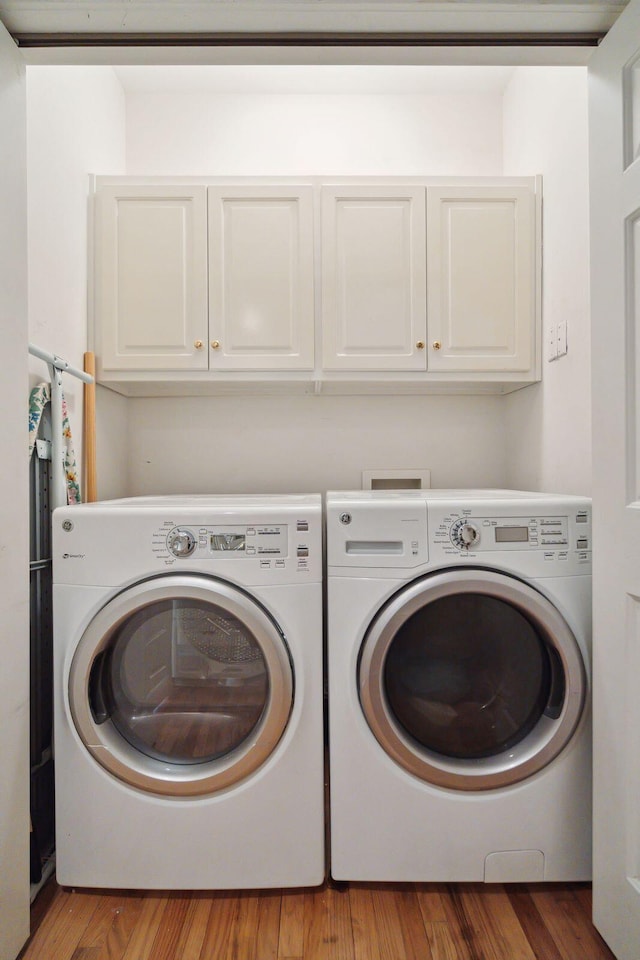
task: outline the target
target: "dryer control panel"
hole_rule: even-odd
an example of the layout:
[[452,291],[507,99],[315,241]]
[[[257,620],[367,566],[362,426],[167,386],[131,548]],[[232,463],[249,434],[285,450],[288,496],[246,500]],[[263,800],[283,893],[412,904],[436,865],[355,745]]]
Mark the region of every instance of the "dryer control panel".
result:
[[169,552],[178,559],[194,555],[225,558],[238,558],[254,556],[287,558],[288,554],[288,525],[256,525],[198,526],[193,528],[178,526],[171,529],[167,535],[166,541]]
[[244,585],[281,584],[318,581],[322,579],[322,513],[320,495],[275,495],[234,497],[196,495],[187,497],[135,498],[59,509],[54,524],[54,556],[57,583],[116,585],[161,572],[200,572],[233,580]]

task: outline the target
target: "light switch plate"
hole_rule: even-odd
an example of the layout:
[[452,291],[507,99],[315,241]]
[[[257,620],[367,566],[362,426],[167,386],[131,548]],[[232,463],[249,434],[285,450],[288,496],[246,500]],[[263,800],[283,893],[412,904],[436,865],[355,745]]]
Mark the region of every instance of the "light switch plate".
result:
[[567,341],[567,321],[563,321],[557,324],[557,356],[560,357],[566,355],[568,350]]

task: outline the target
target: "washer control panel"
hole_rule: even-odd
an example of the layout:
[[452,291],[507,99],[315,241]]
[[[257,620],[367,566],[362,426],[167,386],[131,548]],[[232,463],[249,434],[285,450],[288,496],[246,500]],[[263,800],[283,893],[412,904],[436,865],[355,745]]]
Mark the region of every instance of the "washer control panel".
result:
[[522,559],[526,554],[534,562],[574,561],[580,564],[590,564],[592,545],[590,510],[578,506],[574,509],[561,509],[543,514],[527,513],[511,509],[501,512],[483,513],[476,505],[439,508],[435,503],[430,511],[430,559],[454,557],[471,561],[489,555],[495,563],[500,555],[505,556],[517,551]]
[[[535,549],[548,546],[559,547],[569,547],[569,525],[567,516],[541,517],[487,518],[463,517],[451,522],[448,527],[448,535],[452,545],[460,550],[472,550]],[[590,545],[585,530],[585,536],[578,538],[581,542],[573,545],[574,549],[588,549]]]
[[524,576],[566,576],[589,575],[592,557],[591,506],[588,498],[498,490],[472,491],[425,490],[421,491],[378,491],[328,492],[327,497],[327,567],[332,576],[351,576],[354,570],[398,571],[400,576],[410,576],[416,570],[461,564],[516,569]]
[[454,546],[460,549],[468,549],[478,543],[480,539],[480,531],[478,527],[466,519],[461,519],[454,522],[450,529],[450,538]]

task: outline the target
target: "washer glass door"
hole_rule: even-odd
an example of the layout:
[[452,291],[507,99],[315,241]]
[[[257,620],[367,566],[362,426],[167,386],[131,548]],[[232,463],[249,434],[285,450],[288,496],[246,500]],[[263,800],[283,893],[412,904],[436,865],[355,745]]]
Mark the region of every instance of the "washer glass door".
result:
[[183,796],[212,792],[245,777],[265,761],[283,734],[293,703],[293,672],[283,635],[269,615],[247,595],[232,586],[201,576],[167,576],[140,583],[118,595],[92,620],[78,645],[71,668],[69,690],[71,711],[76,727],[89,750],[102,765],[127,783],[157,793]]
[[409,771],[427,781],[457,789],[487,789],[520,781],[548,764],[570,740],[582,712],[586,684],[583,660],[573,633],[553,605],[537,591],[513,577],[485,570],[454,570],[431,575],[403,590],[381,611],[365,638],[359,662],[359,689],[362,706],[369,725],[385,751]]

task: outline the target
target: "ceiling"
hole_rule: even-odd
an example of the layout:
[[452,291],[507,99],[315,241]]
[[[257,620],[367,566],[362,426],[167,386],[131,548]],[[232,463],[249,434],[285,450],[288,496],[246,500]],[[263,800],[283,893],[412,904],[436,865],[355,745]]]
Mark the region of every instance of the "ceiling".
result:
[[462,44],[517,42],[594,43],[605,34],[625,6],[627,0],[605,0],[509,2],[505,0],[355,0],[171,0],[0,0],[0,20],[21,46],[116,45],[147,44],[198,45],[375,45],[383,42],[397,45]]

